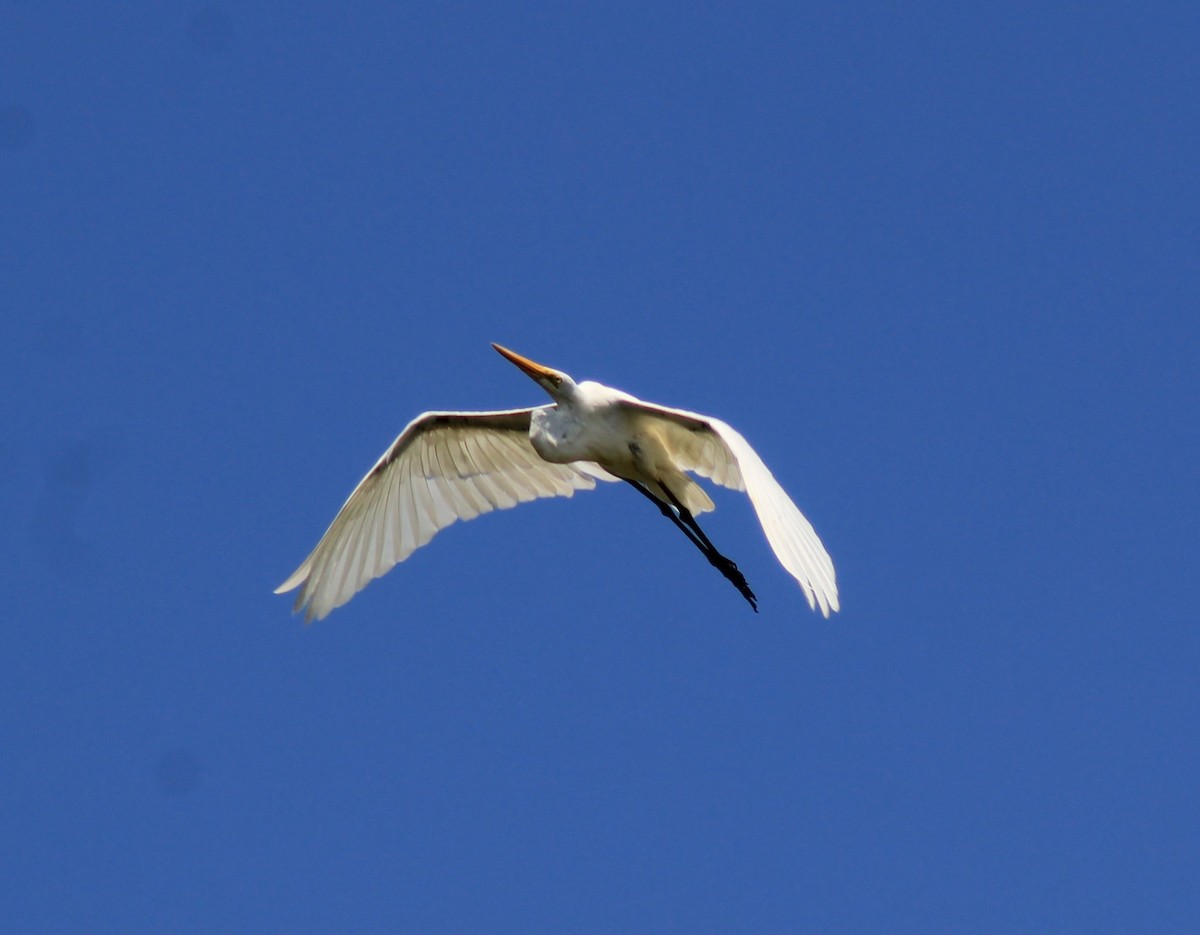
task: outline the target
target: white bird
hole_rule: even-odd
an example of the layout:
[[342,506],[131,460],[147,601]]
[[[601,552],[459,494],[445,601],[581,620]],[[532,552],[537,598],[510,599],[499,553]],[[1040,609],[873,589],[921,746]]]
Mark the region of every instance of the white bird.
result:
[[425,412],[410,423],[358,484],[311,553],[275,593],[299,589],[294,611],[306,610],[306,620],[323,618],[452,523],[542,497],[572,496],[576,490],[594,488],[596,480],[627,481],[655,504],[758,611],[756,598],[735,564],[717,551],[694,517],[715,508],[711,498],[686,472],[748,494],[776,557],[803,589],[811,607],[827,616],[840,607],[833,563],[814,530],[743,436],[722,420],[645,402],[616,389],[589,380],[578,384],[569,376],[493,343],[494,348],[546,390],[555,402],[540,407],[486,412]]

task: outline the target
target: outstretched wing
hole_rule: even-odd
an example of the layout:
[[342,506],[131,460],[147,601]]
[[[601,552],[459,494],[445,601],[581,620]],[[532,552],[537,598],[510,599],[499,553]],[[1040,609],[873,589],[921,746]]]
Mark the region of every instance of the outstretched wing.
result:
[[529,442],[531,408],[491,412],[425,412],[410,423],[355,488],[311,554],[275,592],[284,593],[300,586],[294,610],[306,609],[306,620],[320,619],[349,600],[371,580],[381,576],[448,525],[538,498],[573,495],[576,490],[594,488],[596,479],[612,479],[599,466],[588,463],[564,465],[542,461]]
[[819,608],[825,617],[840,609],[834,567],[831,559],[815,531],[744,437],[724,421],[682,410],[632,400],[623,404],[655,422],[670,450],[678,467],[709,478],[717,484],[748,493],[767,539],[780,563],[799,582],[812,608]]

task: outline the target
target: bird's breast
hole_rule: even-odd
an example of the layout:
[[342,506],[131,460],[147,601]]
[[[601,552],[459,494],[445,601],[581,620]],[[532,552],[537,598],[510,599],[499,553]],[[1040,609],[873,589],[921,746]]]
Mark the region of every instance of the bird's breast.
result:
[[532,414],[530,428],[530,440],[535,450],[542,459],[552,463],[568,463],[583,459],[579,452],[580,426],[577,419],[559,409],[537,410]]
[[529,421],[529,439],[538,455],[551,463],[565,464],[574,461],[594,461],[605,465],[629,457],[630,434],[612,413],[573,412],[562,408],[537,410]]

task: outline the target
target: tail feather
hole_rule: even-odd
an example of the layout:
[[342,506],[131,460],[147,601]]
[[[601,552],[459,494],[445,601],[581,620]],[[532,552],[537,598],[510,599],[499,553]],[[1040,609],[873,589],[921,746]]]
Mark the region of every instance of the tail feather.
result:
[[[715,506],[709,495],[699,484],[689,477],[681,473],[675,477],[658,482],[662,484],[669,484],[671,491],[679,502],[683,504],[692,515],[697,515],[715,510]],[[670,499],[660,495],[660,499]]]

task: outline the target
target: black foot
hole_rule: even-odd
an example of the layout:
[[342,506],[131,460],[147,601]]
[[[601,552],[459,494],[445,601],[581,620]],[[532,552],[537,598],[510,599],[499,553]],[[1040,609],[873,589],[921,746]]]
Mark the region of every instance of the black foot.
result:
[[749,586],[744,576],[733,561],[714,551],[706,554],[710,563],[720,571],[738,590],[751,606],[757,614],[757,598]]

